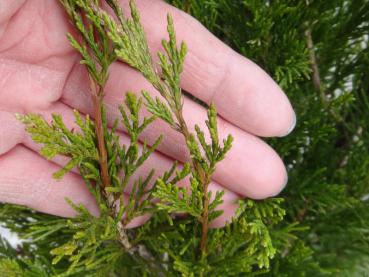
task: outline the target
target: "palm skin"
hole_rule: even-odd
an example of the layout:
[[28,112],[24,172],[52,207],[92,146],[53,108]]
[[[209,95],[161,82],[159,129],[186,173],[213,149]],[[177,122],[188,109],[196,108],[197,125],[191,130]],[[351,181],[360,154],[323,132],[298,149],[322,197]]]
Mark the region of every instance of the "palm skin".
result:
[[[84,67],[79,64],[79,56],[70,46],[64,34],[72,30],[60,4],[55,0],[16,0],[3,3],[0,12],[0,201],[25,205],[40,211],[61,216],[73,216],[73,211],[64,200],[67,196],[75,202],[85,204],[94,214],[99,213],[93,198],[89,193],[76,170],[60,181],[53,180],[51,175],[67,161],[63,157],[47,162],[38,153],[40,146],[36,145],[25,132],[23,126],[14,118],[14,113],[39,113],[49,120],[52,113],[61,114],[70,128],[73,128],[73,108],[83,113],[92,114],[87,77]],[[166,13],[170,12],[173,16],[179,40],[185,40],[189,49],[181,84],[182,88],[207,103],[214,102],[218,108],[220,137],[224,137],[230,132],[235,138],[234,146],[226,158],[218,167],[210,187],[212,191],[225,190],[224,202],[221,207],[226,212],[211,224],[215,227],[222,226],[231,218],[237,206],[235,200],[246,197],[260,199],[277,195],[287,182],[286,170],[281,160],[275,152],[257,136],[284,136],[291,131],[295,123],[295,115],[287,98],[269,76],[253,63],[237,54],[213,36],[193,18],[159,0],[137,2],[151,49],[154,53],[160,49],[160,40],[166,36],[165,27]],[[145,174],[154,167],[158,176],[170,167],[174,159],[184,162],[189,158],[182,137],[162,122],[158,121],[140,137],[151,144],[160,133],[165,135],[164,141],[136,175]],[[110,124],[118,115],[118,105],[122,103],[126,91],[138,92],[144,89],[157,94],[141,75],[123,63],[117,63],[112,66],[105,100]],[[203,127],[207,110],[186,97],[184,107],[185,118],[192,128],[196,123]],[[130,223],[130,228],[139,225],[147,218],[137,218]],[[119,131],[123,143],[129,139],[123,130]],[[127,1],[122,1],[122,6],[127,7]],[[188,185],[186,180],[181,185]]]

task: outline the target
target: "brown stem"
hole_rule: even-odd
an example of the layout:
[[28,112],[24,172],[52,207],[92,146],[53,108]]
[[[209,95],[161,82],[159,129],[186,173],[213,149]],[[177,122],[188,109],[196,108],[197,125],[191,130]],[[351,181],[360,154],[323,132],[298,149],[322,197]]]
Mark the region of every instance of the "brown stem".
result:
[[[305,32],[306,41],[309,52],[310,63],[312,72],[312,78],[314,87],[319,94],[323,107],[327,108],[329,105],[329,101],[327,97],[326,92],[323,85],[322,84],[317,60],[314,47],[314,43],[312,37],[311,31],[311,27],[306,23],[307,28]],[[329,109],[329,112],[336,121],[346,125],[342,117],[333,110]]]
[[97,85],[91,78],[90,80],[92,93],[92,97],[94,112],[95,122],[96,126],[95,130],[97,139],[99,154],[99,161],[100,169],[102,180],[103,187],[105,188],[110,186],[110,180],[108,170],[107,151],[106,151],[104,131],[102,116],[102,107],[103,91],[103,87]]
[[313,40],[312,39],[311,29],[308,27],[305,32],[305,36],[307,41],[307,46],[309,50],[309,54],[311,67],[312,71],[312,76],[314,87],[319,93],[320,95],[321,100],[324,104],[328,101],[327,100],[326,96],[322,88],[321,80],[320,76],[319,69],[315,53]]
[[204,194],[203,198],[204,204],[204,210],[202,216],[202,233],[200,245],[201,252],[206,255],[207,251],[207,246],[206,244],[207,240],[209,217],[209,204],[208,189],[208,185],[209,183],[207,182],[204,187]]
[[[121,244],[124,248],[124,249],[130,253],[133,251],[134,251],[132,245],[129,240],[126,231],[122,222],[118,222],[117,227],[118,235],[118,239]],[[114,212],[113,212],[115,215],[116,217],[117,214],[115,206],[115,202],[116,202],[112,194],[111,194],[107,196],[107,201],[110,207]]]
[[190,13],[191,8],[192,0],[186,0],[185,3],[184,11],[187,13]]
[[[107,153],[105,145],[104,126],[103,128],[102,112],[103,86],[97,86],[94,81],[90,79],[91,84],[92,96],[94,111],[95,122],[96,126],[95,130],[97,138],[99,153],[99,162],[102,179],[103,188],[110,187],[110,180],[108,170]],[[125,249],[128,251],[132,248],[125,230],[123,223],[119,222],[117,226],[119,237],[118,239]],[[109,206],[115,211],[115,201],[114,197],[110,193],[107,198]]]
[[[108,171],[107,151],[106,151],[104,131],[102,116],[102,108],[103,90],[103,86],[97,86],[91,78],[92,97],[94,109],[94,113],[96,128],[95,128],[97,138],[99,153],[99,162],[102,179],[103,187],[105,188],[110,186],[110,179]],[[119,237],[119,241],[128,252],[132,248],[125,230],[123,222],[119,222],[117,226]],[[107,198],[110,207],[115,210],[115,200],[112,195],[108,195]]]
[[296,218],[299,223],[303,222],[305,218],[308,211],[308,207],[310,202],[309,199],[305,199],[304,203],[305,205],[305,207],[304,207],[298,211],[297,216]]
[[[210,200],[208,196],[208,188],[210,181],[210,176],[205,172],[201,166],[196,160],[191,163],[195,170],[199,175],[201,186],[202,184],[204,194],[203,197],[204,208],[201,221],[202,227],[202,232],[200,246],[201,253],[206,256],[207,251],[206,246],[209,224],[209,204]],[[175,114],[179,123],[181,131],[184,136],[187,142],[190,138],[190,133],[188,129],[187,125],[183,117],[182,111],[180,111]]]

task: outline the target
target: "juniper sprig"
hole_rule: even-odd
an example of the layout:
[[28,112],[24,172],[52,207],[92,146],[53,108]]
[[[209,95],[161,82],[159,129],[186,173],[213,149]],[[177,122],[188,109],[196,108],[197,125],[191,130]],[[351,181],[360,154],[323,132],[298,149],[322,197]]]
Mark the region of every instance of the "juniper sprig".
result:
[[[90,81],[90,94],[94,107],[94,114],[83,116],[75,110],[76,129],[69,129],[60,115],[53,115],[51,123],[36,114],[18,115],[35,142],[42,145],[41,154],[49,161],[59,155],[69,158],[68,163],[53,176],[59,179],[72,170],[77,169],[98,205],[100,214],[94,217],[86,207],[67,201],[77,214],[73,219],[57,219],[51,224],[43,224],[31,211],[27,216],[33,220],[21,222],[22,230],[27,230],[27,238],[42,244],[58,235],[58,240],[53,243],[50,251],[42,256],[53,257],[51,265],[42,265],[50,269],[46,274],[55,274],[59,276],[143,276],[213,276],[234,275],[251,272],[256,265],[263,272],[269,268],[269,261],[276,253],[268,227],[278,225],[285,213],[279,206],[282,200],[273,199],[258,206],[252,199],[241,202],[238,213],[226,227],[214,230],[209,228],[209,224],[224,212],[219,209],[224,192],[219,192],[212,196],[209,185],[218,163],[222,161],[232,146],[233,139],[231,134],[221,142],[218,134],[216,106],[209,105],[206,123],[207,130],[203,130],[197,125],[191,131],[183,115],[184,97],[179,83],[187,50],[184,41],[178,46],[172,16],[167,17],[169,40],[162,40],[163,52],[158,53],[158,64],[152,58],[134,1],[130,2],[131,17],[126,17],[116,0],[105,0],[115,15],[111,15],[97,0],[59,0],[77,31],[77,36],[67,35],[71,45],[81,55],[81,63],[85,65]],[[134,177],[137,171],[156,149],[163,139],[160,135],[150,147],[145,143],[140,147],[140,135],[158,118],[182,135],[191,158],[180,170],[177,162],[156,180],[154,167],[146,176]],[[142,91],[142,98],[131,92],[126,93],[124,104],[119,108],[120,116],[109,129],[104,105],[105,87],[108,80],[110,66],[118,60],[125,62],[142,74],[161,95],[153,99],[150,92]],[[132,229],[127,228],[133,219],[143,215],[150,215],[151,219],[140,228]],[[24,272],[28,272],[23,259],[18,263],[6,260],[0,268],[14,267]],[[117,133],[118,126],[123,126],[130,139],[129,143],[122,144]],[[152,115],[141,119],[140,115],[143,104]],[[188,180],[189,186],[179,188],[178,183],[183,180]]]
[[[368,0],[294,1],[165,0],[197,18],[211,32],[242,55],[258,64],[276,80],[291,100],[299,119],[294,133],[283,140],[267,139],[281,155],[289,172],[289,185],[282,194],[283,199],[273,198],[261,201],[243,200],[232,222],[220,229],[208,228],[205,251],[201,251],[205,196],[200,173],[210,174],[227,149],[216,138],[215,109],[210,106],[208,125],[203,129],[189,127],[185,146],[191,149],[191,156],[185,164],[175,163],[160,176],[152,171],[139,177],[136,170],[155,149],[154,145],[139,146],[138,140],[143,144],[140,130],[157,118],[182,134],[185,126],[181,120],[182,93],[178,84],[186,51],[185,45],[177,43],[173,29],[158,58],[152,59],[134,2],[124,13],[116,0],[62,0],[64,8],[76,35],[68,38],[79,53],[91,79],[90,92],[100,107],[89,115],[75,114],[74,130],[56,114],[51,122],[33,114],[19,116],[36,142],[43,145],[42,153],[48,160],[61,154],[70,162],[53,177],[61,178],[71,170],[78,171],[98,204],[99,214],[92,215],[85,207],[67,200],[76,212],[76,217],[68,219],[40,213],[21,206],[0,203],[0,224],[23,238],[17,247],[0,237],[0,277],[98,276],[362,276],[368,273],[369,171],[369,137],[368,60],[369,4]],[[153,97],[150,91],[122,97],[122,107],[117,122],[108,128],[102,100],[111,64],[120,59],[140,71],[159,92],[159,97]],[[210,197],[208,223],[221,214],[222,192]],[[25,23],[32,13],[21,10],[10,21],[2,40],[10,42],[14,36],[6,31],[19,22]],[[4,60],[13,59],[16,53],[28,56],[34,44],[2,52]],[[150,219],[143,225],[133,229],[128,228],[133,217],[150,214]],[[117,137],[117,129],[122,127],[129,136],[123,145]],[[27,0],[24,9],[40,10],[48,0],[44,0],[36,9]],[[139,116],[141,106],[153,114],[145,119]],[[2,155],[1,172],[9,157]],[[8,87],[2,84],[5,94],[12,92]],[[154,8],[148,16],[158,18]],[[107,164],[102,155],[105,146]],[[187,186],[177,186],[181,179]],[[196,47],[190,50],[196,54]],[[55,39],[56,30],[52,30]]]
[[[168,24],[167,29],[169,36],[169,41],[163,40],[162,45],[165,53],[158,52],[160,72],[155,69],[155,65],[151,57],[149,49],[142,26],[140,24],[140,19],[135,5],[131,2],[131,13],[132,19],[124,21],[123,12],[117,12],[120,16],[120,24],[118,24],[104,11],[99,11],[108,29],[109,36],[114,43],[115,51],[118,58],[129,64],[143,74],[143,75],[162,96],[163,100],[157,98],[154,100],[148,92],[143,92],[146,102],[146,106],[149,111],[166,122],[174,129],[182,134],[184,138],[191,155],[192,178],[191,183],[191,193],[196,194],[196,190],[200,190],[203,198],[201,204],[202,216],[198,219],[202,224],[202,228],[201,251],[206,255],[206,244],[209,220],[209,213],[214,211],[209,211],[210,201],[210,196],[208,192],[208,186],[217,163],[222,160],[231,147],[233,138],[229,135],[224,141],[224,146],[220,147],[218,137],[216,119],[217,115],[215,107],[211,105],[208,115],[208,120],[206,123],[211,139],[211,145],[206,143],[204,132],[196,125],[196,133],[191,133],[183,116],[183,96],[180,84],[180,76],[183,70],[183,65],[187,50],[186,46],[183,41],[178,49],[172,16],[168,15],[167,20]],[[120,9],[119,4],[115,1],[108,1],[115,11]],[[138,34],[136,37],[132,38],[134,31]],[[159,186],[158,189],[162,188],[164,186]],[[199,184],[194,185],[195,181]]]

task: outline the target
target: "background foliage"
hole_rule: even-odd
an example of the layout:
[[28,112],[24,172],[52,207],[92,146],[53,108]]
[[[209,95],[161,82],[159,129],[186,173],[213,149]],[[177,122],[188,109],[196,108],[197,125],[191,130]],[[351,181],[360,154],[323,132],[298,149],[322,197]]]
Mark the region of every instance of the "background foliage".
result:
[[[298,118],[297,127],[291,135],[283,139],[268,140],[281,155],[288,167],[290,180],[282,196],[285,200],[280,206],[286,210],[286,216],[281,223],[268,226],[276,252],[269,272],[259,273],[269,276],[361,276],[369,271],[369,137],[367,132],[369,125],[369,48],[369,0],[298,1],[280,0],[192,0],[184,1],[168,1],[191,13],[216,35],[237,51],[262,66],[283,88],[293,103]],[[24,243],[22,248],[12,249],[3,238],[0,242],[0,267],[9,271],[0,272],[0,276],[49,276],[63,271],[63,261],[55,268],[48,263],[52,260],[49,252],[53,245],[47,240],[42,240],[45,230],[40,237],[32,226],[35,221],[46,226],[65,224],[66,220],[39,214],[17,206],[1,205],[0,210],[0,222],[21,236],[38,237],[37,243]],[[53,228],[51,237],[55,239],[55,244],[62,244],[68,240],[68,232]]]
[[[289,169],[289,183],[283,194],[287,216],[283,224],[299,222],[299,226],[307,227],[306,231],[298,233],[299,238],[289,252],[282,252],[274,259],[271,274],[278,276],[292,276],[300,275],[315,276],[332,272],[336,275],[352,274],[353,268],[359,276],[369,271],[369,205],[368,201],[369,185],[369,152],[368,124],[369,108],[368,104],[369,84],[368,68],[369,64],[368,34],[369,30],[369,1],[364,0],[304,1],[229,1],[225,0],[209,1],[193,0],[185,4],[181,1],[171,1],[182,8],[187,9],[219,37],[237,51],[259,64],[278,81],[290,98],[296,111],[298,119],[297,127],[291,135],[284,139],[272,140],[272,144],[282,156]],[[309,50],[309,32],[314,46]],[[314,65],[318,68],[319,73],[315,72]],[[320,82],[315,81],[318,73]],[[315,60],[311,58],[314,52]]]

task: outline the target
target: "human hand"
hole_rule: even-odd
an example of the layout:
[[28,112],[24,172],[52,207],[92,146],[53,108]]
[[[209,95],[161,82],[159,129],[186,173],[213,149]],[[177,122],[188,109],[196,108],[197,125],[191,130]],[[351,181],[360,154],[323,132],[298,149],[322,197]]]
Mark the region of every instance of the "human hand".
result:
[[[94,200],[76,171],[68,174],[60,181],[52,180],[52,174],[66,162],[62,157],[48,162],[38,154],[39,148],[25,132],[23,125],[15,119],[14,113],[38,113],[50,120],[52,113],[61,114],[69,126],[73,128],[73,108],[87,114],[93,114],[87,75],[83,66],[79,64],[80,57],[69,45],[64,34],[72,31],[61,7],[56,0],[16,0],[3,3],[0,12],[0,194],[0,201],[25,205],[40,211],[61,216],[73,216],[73,211],[65,201],[66,197],[83,204],[97,215],[98,211]],[[211,191],[225,190],[224,203],[220,206],[226,212],[212,223],[212,227],[221,226],[231,218],[237,206],[235,200],[246,197],[259,199],[277,195],[287,182],[286,170],[278,155],[257,136],[283,136],[291,131],[295,123],[295,115],[287,98],[271,78],[256,65],[234,52],[213,36],[193,18],[159,0],[145,1],[137,1],[152,52],[158,52],[161,39],[166,36],[166,15],[169,11],[173,16],[178,38],[185,41],[189,50],[182,77],[182,88],[206,103],[214,102],[219,112],[219,133],[222,138],[231,133],[235,139],[233,147],[224,161],[220,163],[210,186]],[[164,134],[164,141],[137,174],[146,175],[152,167],[156,169],[156,177],[169,169],[174,159],[184,162],[189,157],[182,137],[162,122],[156,121],[142,136],[150,145],[159,134]],[[156,93],[141,75],[123,63],[117,63],[112,66],[105,99],[110,125],[118,115],[118,107],[124,98],[123,93],[127,91],[139,92],[143,89]],[[184,105],[184,117],[192,128],[196,123],[203,127],[207,109],[186,97]],[[131,228],[140,224],[147,218],[141,217],[130,223]],[[120,129],[120,135],[123,143],[130,138]],[[122,1],[126,9],[128,1]]]

